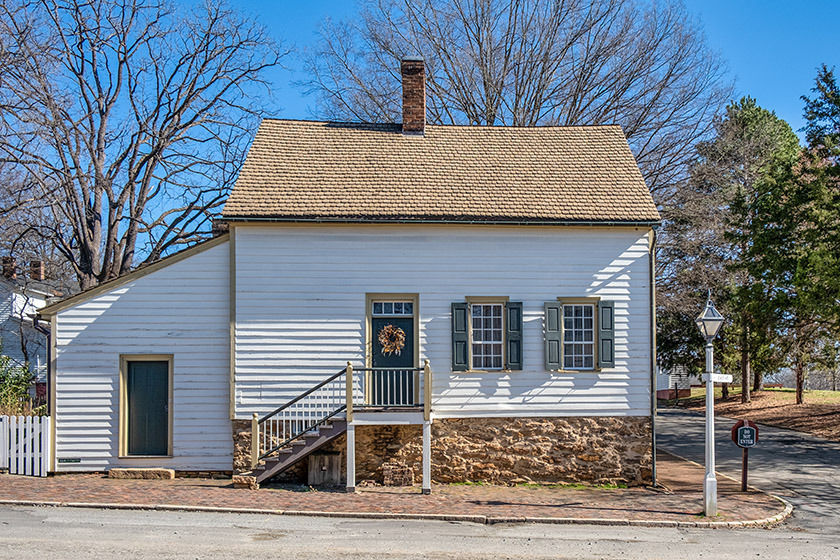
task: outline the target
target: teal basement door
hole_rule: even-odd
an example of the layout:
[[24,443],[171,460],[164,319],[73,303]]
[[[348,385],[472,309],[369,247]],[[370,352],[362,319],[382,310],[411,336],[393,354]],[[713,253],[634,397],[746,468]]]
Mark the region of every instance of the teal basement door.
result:
[[165,361],[129,361],[127,376],[128,433],[127,448],[128,455],[169,455],[169,363]]

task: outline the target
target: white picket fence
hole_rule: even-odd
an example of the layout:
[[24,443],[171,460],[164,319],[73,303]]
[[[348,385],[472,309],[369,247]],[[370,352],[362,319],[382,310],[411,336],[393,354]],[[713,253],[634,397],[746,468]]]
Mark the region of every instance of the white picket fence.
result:
[[47,476],[50,447],[50,417],[28,416],[0,416],[0,469],[7,468],[10,474],[17,474],[43,477]]

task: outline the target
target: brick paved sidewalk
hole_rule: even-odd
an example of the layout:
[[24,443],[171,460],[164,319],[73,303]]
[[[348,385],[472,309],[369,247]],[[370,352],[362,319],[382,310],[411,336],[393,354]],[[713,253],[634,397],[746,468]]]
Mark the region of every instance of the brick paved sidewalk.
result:
[[[421,495],[418,488],[363,488],[353,495],[338,491],[308,491],[304,488],[288,486],[268,486],[256,491],[232,488],[231,480],[181,478],[166,481],[109,479],[101,475],[60,475],[44,479],[0,474],[0,501],[62,502],[112,504],[194,506],[275,510],[286,512],[346,512],[372,514],[447,515],[455,517],[480,516],[487,518],[549,518],[702,522],[702,494],[703,470],[699,465],[660,452],[657,463],[659,480],[668,489],[634,488],[607,489],[597,488],[560,488],[523,486],[509,487],[474,485],[434,485],[431,495]],[[739,483],[719,476],[719,521],[748,521],[768,518],[781,513],[785,506],[773,497],[755,490],[740,494]]]

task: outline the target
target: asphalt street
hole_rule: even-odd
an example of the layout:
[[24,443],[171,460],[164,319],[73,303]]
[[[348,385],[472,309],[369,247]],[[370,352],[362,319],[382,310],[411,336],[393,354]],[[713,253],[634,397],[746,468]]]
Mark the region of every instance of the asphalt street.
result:
[[[482,525],[462,522],[375,520],[259,515],[133,511],[40,507],[0,507],[0,557],[20,560],[116,558],[194,559],[199,558],[244,558],[325,559],[334,558],[457,559],[524,558],[581,559],[645,558],[674,560],[767,558],[840,559],[840,444],[788,431],[761,426],[758,446],[751,451],[751,484],[789,499],[796,507],[793,520],[773,529],[705,529],[570,525],[515,524]],[[703,463],[704,416],[683,411],[665,410],[658,416],[658,447]],[[718,473],[740,477],[741,451],[728,439],[733,420],[717,418]]]
[[[837,535],[840,540],[840,443],[785,429],[774,428],[759,424],[759,439],[756,446],[749,451],[749,484],[784,498],[794,505],[794,515],[787,524],[794,528]],[[672,409],[659,410],[657,421],[657,447],[702,464],[704,460],[705,416],[694,412]],[[741,480],[742,451],[731,441],[730,431],[736,420],[722,417],[716,417],[716,452],[717,472]],[[702,480],[698,480],[698,486],[702,489]]]
[[326,518],[236,514],[184,513],[60,508],[0,507],[0,557],[19,560],[118,558],[190,559],[203,558],[237,558],[329,559],[336,558],[451,559],[620,559],[631,558],[660,559],[767,559],[772,558],[823,559],[840,558],[840,541],[830,534],[783,530],[684,529],[567,525],[512,524],[486,525],[467,523]]

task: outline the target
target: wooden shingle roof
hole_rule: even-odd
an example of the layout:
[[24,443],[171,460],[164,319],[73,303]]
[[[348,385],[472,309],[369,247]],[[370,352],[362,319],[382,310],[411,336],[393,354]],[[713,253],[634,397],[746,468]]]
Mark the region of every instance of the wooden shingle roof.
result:
[[403,135],[400,125],[378,125],[265,119],[262,123],[223,212],[224,219],[276,219],[280,220],[500,222],[607,222],[654,223],[661,219],[619,126],[561,127],[528,127],[426,126],[424,136]]

